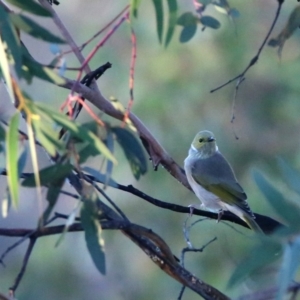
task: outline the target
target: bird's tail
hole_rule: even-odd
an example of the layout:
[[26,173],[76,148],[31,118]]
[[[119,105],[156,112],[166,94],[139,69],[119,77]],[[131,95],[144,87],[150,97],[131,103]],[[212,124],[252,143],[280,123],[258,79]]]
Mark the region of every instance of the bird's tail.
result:
[[240,219],[244,219],[242,220],[245,221],[250,228],[257,233],[265,234],[264,233],[263,231],[257,223],[253,218],[253,217],[247,214],[243,214],[243,217]]

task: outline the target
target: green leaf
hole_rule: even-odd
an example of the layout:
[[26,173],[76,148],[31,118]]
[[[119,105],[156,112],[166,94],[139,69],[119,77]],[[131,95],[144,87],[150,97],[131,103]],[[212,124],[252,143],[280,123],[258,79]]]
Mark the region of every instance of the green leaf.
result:
[[167,47],[171,40],[174,32],[177,20],[177,11],[178,9],[177,4],[177,0],[167,0],[169,12],[168,25],[168,27],[165,42],[165,47]]
[[117,162],[115,158],[109,150],[101,140],[93,133],[82,126],[73,121],[71,121],[68,117],[61,113],[59,113],[51,109],[46,107],[45,104],[36,103],[36,105],[40,110],[44,112],[59,125],[65,128],[74,136],[80,139],[89,143],[92,145],[109,160],[116,164]]
[[177,25],[185,26],[194,25],[198,23],[198,19],[194,14],[190,12],[185,12],[187,13],[183,13],[177,20]]
[[[114,153],[114,140],[112,132],[109,129],[107,132],[106,143],[105,141],[107,148],[111,151],[109,152]],[[112,162],[108,160],[106,166],[106,172],[105,174],[106,178],[105,183],[105,187],[107,186],[110,179],[112,175],[113,168],[113,164]]]
[[105,260],[104,245],[104,241],[101,235],[102,230],[98,218],[98,208],[96,204],[98,197],[96,193],[92,187],[84,187],[83,198],[83,205],[81,211],[81,223],[85,233],[85,238],[88,249],[94,263],[97,268],[102,274],[106,274]]
[[163,16],[163,4],[162,0],[152,0],[154,6],[156,18],[156,23],[158,38],[160,43],[162,43],[162,39],[164,23]]
[[179,39],[181,43],[184,43],[189,41],[195,34],[197,30],[197,25],[195,24],[196,25],[191,25],[183,27],[182,31],[181,32],[180,37]]
[[283,159],[279,158],[278,160],[278,164],[280,168],[282,174],[285,180],[289,187],[299,194],[300,194],[300,183],[299,185],[300,179],[300,172],[297,170],[296,170],[287,164]]
[[10,73],[9,65],[5,51],[5,47],[0,36],[0,65],[5,82],[5,83],[7,87],[8,93],[12,102],[14,102],[14,95]]
[[22,61],[20,43],[16,29],[12,25],[9,17],[9,13],[4,9],[2,5],[0,5],[0,9],[1,31],[1,35],[2,41],[6,42],[8,48],[13,58],[15,66],[15,69],[19,77],[21,75]]
[[[64,181],[71,172],[73,168],[72,164],[67,163],[69,164],[56,164],[45,168],[39,171],[39,175],[41,184],[43,186],[48,186],[52,184],[56,185],[62,178]],[[33,174],[22,181],[22,186],[29,187],[35,187],[36,183],[34,178],[34,174]]]
[[31,83],[33,77],[35,76],[39,78],[55,84],[57,85],[64,84],[66,80],[59,76],[56,72],[49,68],[41,65],[41,64],[34,60],[25,46],[21,46],[23,62],[22,73],[22,77],[27,80],[28,83]]
[[19,132],[18,134],[19,118],[19,112],[16,112],[10,120],[6,137],[6,153],[7,161],[8,183],[9,190],[13,206],[17,208],[19,200],[19,186],[18,181],[19,177],[18,170],[18,148],[19,150],[18,140]]
[[232,287],[245,280],[248,276],[262,268],[270,264],[276,260],[280,257],[281,249],[282,248],[281,244],[274,240],[269,238],[265,238],[249,252],[247,257],[241,262],[239,262],[230,279],[227,286]]
[[291,242],[287,243],[284,248],[283,259],[282,263],[281,264],[281,268],[279,274],[279,278],[278,282],[279,290],[276,297],[277,300],[284,299],[284,297],[289,286],[294,278],[296,272],[299,266],[300,262],[300,238],[299,235],[296,239]]
[[107,178],[106,174],[104,174],[94,169],[87,166],[86,166],[82,168],[83,171],[91,175],[98,181],[109,186],[116,188],[118,188],[118,184],[111,178],[110,177],[108,181],[107,182]]
[[30,35],[38,39],[39,39],[43,40],[47,42],[58,43],[65,43],[65,41],[59,37],[58,37],[54,35],[49,31],[39,25],[39,24],[27,17],[19,14],[11,14],[10,17],[12,21],[12,22],[16,27]]
[[202,16],[201,18],[200,16],[200,21],[205,27],[209,27],[213,29],[217,29],[221,26],[220,22],[216,19],[210,16]]
[[32,0],[5,0],[8,2],[26,11],[36,15],[48,17],[53,15],[49,11],[34,1]]
[[276,190],[264,177],[260,172],[254,171],[253,173],[253,177],[257,185],[268,201],[271,206],[282,219],[293,228],[297,230],[300,228],[299,220],[300,216],[300,207],[284,198],[281,193]]
[[130,3],[130,16],[134,16],[136,19],[138,15],[138,9],[141,2],[141,0],[131,0]]
[[129,162],[134,177],[138,180],[142,174],[143,176],[147,171],[147,161],[143,149],[141,145],[138,141],[133,133],[123,128],[119,127],[113,127],[112,130],[115,134],[118,142],[124,151],[125,155]]

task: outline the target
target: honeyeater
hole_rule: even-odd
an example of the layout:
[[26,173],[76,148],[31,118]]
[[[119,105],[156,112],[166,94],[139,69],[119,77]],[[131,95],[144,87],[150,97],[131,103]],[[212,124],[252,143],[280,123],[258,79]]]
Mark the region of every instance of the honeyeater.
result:
[[256,232],[263,232],[255,221],[255,217],[248,204],[246,194],[238,182],[231,166],[218,149],[215,138],[212,132],[204,130],[197,133],[191,144],[188,155],[184,162],[184,167],[188,181],[192,189],[201,202],[201,207],[213,212],[218,213],[218,220],[220,220],[224,211],[229,211],[236,215],[248,224],[248,226]]

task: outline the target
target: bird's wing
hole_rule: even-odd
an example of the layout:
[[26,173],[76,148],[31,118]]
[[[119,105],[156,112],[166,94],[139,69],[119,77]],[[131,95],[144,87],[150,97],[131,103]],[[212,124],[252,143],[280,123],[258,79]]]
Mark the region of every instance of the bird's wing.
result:
[[244,191],[237,181],[233,171],[226,159],[222,155],[220,152],[216,152],[213,156],[205,159],[198,159],[192,164],[191,169],[193,179],[199,184],[207,190],[211,192],[220,198],[224,202],[230,205],[235,205],[239,207],[244,211],[252,215],[252,213],[246,201],[247,197]]

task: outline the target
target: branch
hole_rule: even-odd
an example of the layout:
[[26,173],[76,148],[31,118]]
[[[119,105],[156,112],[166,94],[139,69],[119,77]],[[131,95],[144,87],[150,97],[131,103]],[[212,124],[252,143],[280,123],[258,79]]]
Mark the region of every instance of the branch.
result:
[[275,16],[275,17],[269,30],[263,42],[259,48],[257,53],[250,61],[248,65],[242,73],[216,88],[211,90],[210,92],[212,93],[224,87],[234,81],[237,80],[236,90],[238,89],[239,85],[243,82],[245,78],[244,77],[248,70],[257,62],[262,51],[266,43],[269,38],[278,19],[284,0],[277,0],[278,4],[277,10]]
[[[188,287],[206,299],[212,299],[227,300],[229,298],[216,289],[196,277],[180,265],[163,239],[156,234],[151,230],[135,224],[129,223],[126,221],[117,221],[100,221],[102,229],[119,229],[145,252],[152,260],[156,264],[166,273],[176,280]],[[30,238],[35,241],[39,237],[62,233],[65,229],[64,224],[59,226],[54,226],[37,229],[34,235]],[[25,236],[30,233],[32,229],[0,229],[0,235],[13,237],[20,236],[18,237]],[[24,261],[26,264],[24,264],[17,278],[19,283],[22,277],[20,274],[24,274],[25,269],[31,250],[28,249]],[[69,227],[67,231],[83,231],[81,224],[75,223]],[[17,284],[12,287],[16,288]]]

